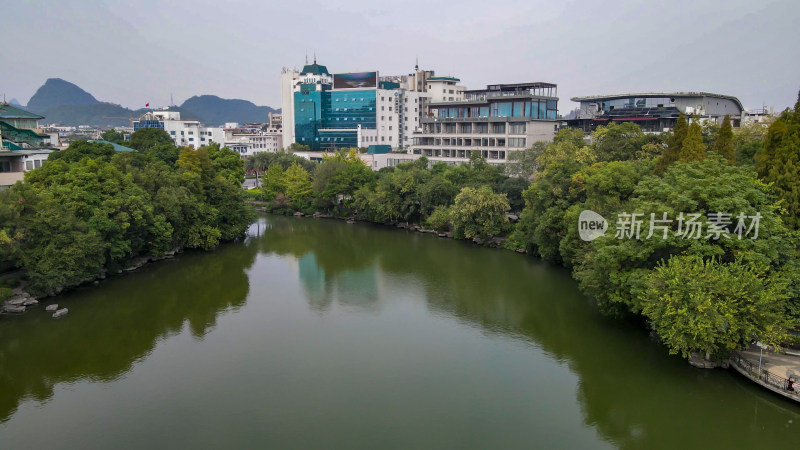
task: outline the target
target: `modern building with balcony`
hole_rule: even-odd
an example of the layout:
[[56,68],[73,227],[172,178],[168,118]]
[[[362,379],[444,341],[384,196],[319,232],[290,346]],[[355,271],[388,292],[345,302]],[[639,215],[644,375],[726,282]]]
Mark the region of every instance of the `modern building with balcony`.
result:
[[510,152],[531,147],[534,142],[552,140],[558,128],[557,116],[558,101],[556,84],[540,82],[490,85],[480,90],[463,90],[456,100],[431,101],[428,105],[427,114],[422,120],[422,131],[414,134],[414,142],[411,153],[427,157],[430,161],[441,161],[451,164],[466,163],[473,153],[477,153],[491,164],[504,164]]
[[565,121],[569,127],[578,128],[587,133],[593,131],[600,125],[606,125],[610,122],[629,122],[636,123],[646,132],[658,133],[671,129],[681,113],[714,123],[721,124],[726,115],[730,116],[733,127],[739,127],[746,113],[739,99],[733,96],[701,92],[652,92],[648,93],[631,93],[611,95],[601,95],[582,97],[575,97],[570,100],[581,103],[576,117]]

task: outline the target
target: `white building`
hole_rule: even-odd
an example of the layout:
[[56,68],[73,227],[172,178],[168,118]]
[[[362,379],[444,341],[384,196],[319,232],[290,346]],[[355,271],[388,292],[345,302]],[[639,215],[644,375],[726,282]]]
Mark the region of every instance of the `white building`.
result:
[[216,142],[222,145],[225,137],[223,128],[219,127],[203,127],[198,120],[182,120],[180,117],[180,112],[174,111],[159,110],[146,113],[139,120],[133,121],[133,128],[134,132],[143,128],[155,128],[163,130],[170,135],[176,146],[182,147],[187,146],[191,146],[197,148]]
[[225,128],[224,133],[223,146],[227,147],[236,152],[243,158],[262,152],[276,152],[283,149],[281,131],[276,129],[258,130],[235,128]]

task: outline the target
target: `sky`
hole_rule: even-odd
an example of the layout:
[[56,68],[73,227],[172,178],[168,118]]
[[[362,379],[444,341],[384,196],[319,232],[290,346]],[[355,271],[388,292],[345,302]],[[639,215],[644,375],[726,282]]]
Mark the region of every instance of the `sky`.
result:
[[2,0],[0,38],[0,93],[25,104],[47,78],[62,78],[83,88],[98,99],[133,108],[168,105],[172,94],[177,105],[194,95],[211,94],[226,98],[242,98],[260,105],[280,107],[280,72],[283,67],[302,68],[307,54],[334,72],[379,71],[383,76],[411,73],[417,57],[421,68],[460,78],[467,89],[478,89],[490,84],[540,81],[558,83],[559,109],[564,114],[574,106],[568,99],[576,96],[649,91],[703,91],[737,96],[748,109],[772,106],[779,110],[795,103],[800,85],[800,0],[653,1],[577,0],[560,1],[410,0],[385,2],[376,0],[313,0],[295,1],[233,0],[126,0],[88,1]]

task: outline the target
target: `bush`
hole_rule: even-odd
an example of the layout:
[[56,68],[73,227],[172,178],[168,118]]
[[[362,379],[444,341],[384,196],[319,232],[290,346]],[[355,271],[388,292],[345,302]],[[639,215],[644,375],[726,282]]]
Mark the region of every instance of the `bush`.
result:
[[439,232],[445,232],[450,230],[450,222],[449,218],[450,214],[450,208],[443,206],[438,206],[425,221],[424,224],[427,228],[433,229]]
[[13,291],[11,288],[5,287],[1,287],[0,290],[0,302],[4,301],[11,297],[13,295]]

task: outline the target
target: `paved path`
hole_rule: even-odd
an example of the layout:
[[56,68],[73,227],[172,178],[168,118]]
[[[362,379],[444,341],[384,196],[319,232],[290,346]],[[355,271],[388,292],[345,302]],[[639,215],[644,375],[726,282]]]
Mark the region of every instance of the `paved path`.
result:
[[[765,350],[761,362],[761,368],[781,377],[788,378],[790,377],[796,380],[800,380],[800,356],[773,353]],[[753,344],[748,350],[738,351],[742,356],[758,365],[760,354],[760,349]]]

